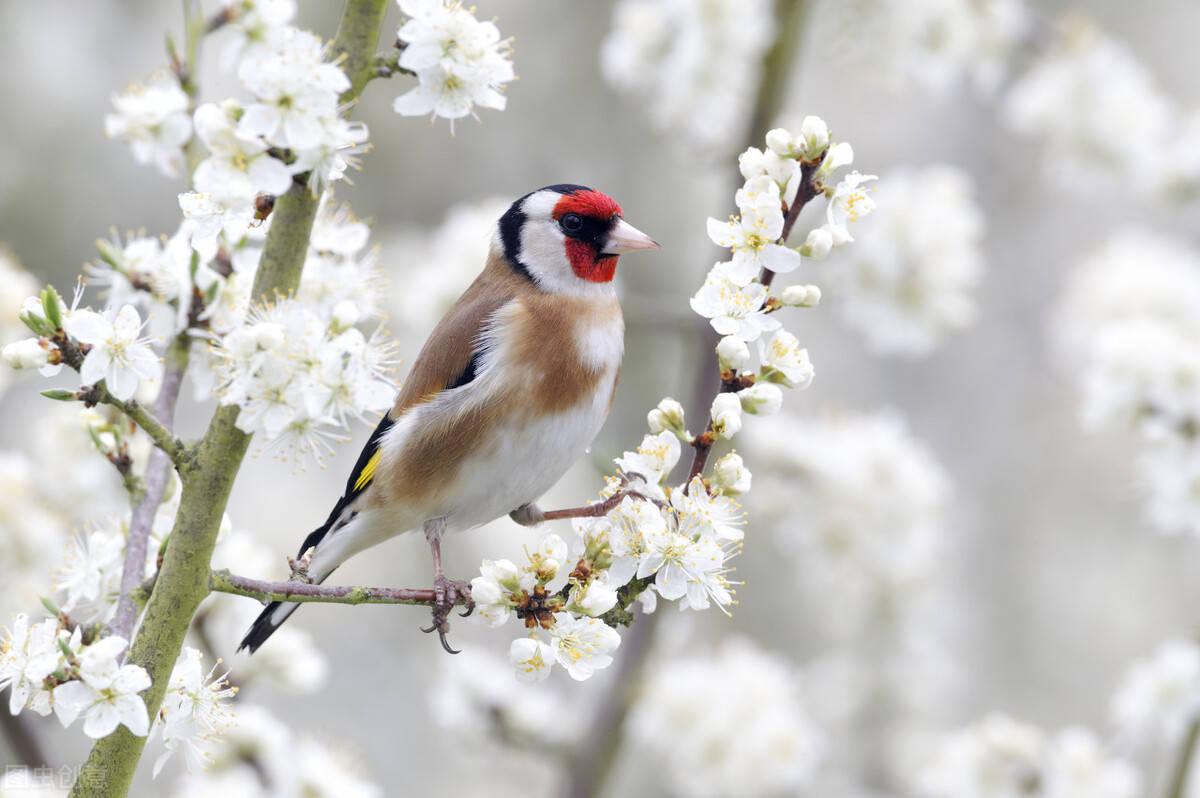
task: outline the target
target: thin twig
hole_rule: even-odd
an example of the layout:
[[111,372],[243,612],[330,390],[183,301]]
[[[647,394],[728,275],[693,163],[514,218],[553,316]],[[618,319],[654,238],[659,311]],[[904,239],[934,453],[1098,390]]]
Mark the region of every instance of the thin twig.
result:
[[121,400],[112,395],[104,385],[94,387],[83,399],[86,404],[104,403],[119,409],[132,421],[149,435],[156,447],[166,455],[174,466],[181,471],[185,471],[190,461],[190,456],[183,442],[173,435],[170,429],[158,418],[149,412],[135,400]]
[[[110,628],[113,634],[129,639],[139,608],[134,592],[143,583],[148,540],[155,516],[171,477],[172,459],[162,448],[155,448],[151,453],[144,480],[145,493],[141,500],[133,509],[124,560],[118,605]],[[167,355],[167,364],[154,413],[167,429],[173,425],[175,409],[184,374],[188,364],[190,337],[185,333],[175,338]]]
[[[211,572],[209,586],[212,591],[255,598],[264,603],[275,601],[312,603],[359,604],[395,604],[432,606],[435,602],[435,593],[433,589],[382,588],[354,586],[328,586],[297,581],[271,582],[234,575],[225,569]],[[465,603],[465,597],[459,597],[456,603]]]

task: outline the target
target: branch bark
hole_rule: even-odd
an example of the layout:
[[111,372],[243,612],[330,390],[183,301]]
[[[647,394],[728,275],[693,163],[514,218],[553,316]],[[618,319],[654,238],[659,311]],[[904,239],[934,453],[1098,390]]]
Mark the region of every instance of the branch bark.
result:
[[[138,607],[133,594],[143,581],[148,539],[156,512],[162,501],[171,474],[172,458],[161,448],[157,447],[151,452],[145,476],[145,497],[133,508],[123,567],[119,601],[110,629],[110,633],[129,639],[138,613]],[[190,338],[186,333],[174,338],[167,353],[163,380],[155,408],[155,416],[169,432],[173,425],[176,404],[189,357]]]
[[[209,566],[220,522],[250,438],[236,427],[238,407],[222,407],[216,412],[188,470],[184,472],[181,502],[162,567],[146,607],[144,621],[129,653],[129,662],[145,667],[153,684],[142,694],[151,718],[158,713],[174,663],[196,610],[209,591]],[[287,194],[279,198],[251,296],[265,302],[297,290],[318,201],[303,185],[294,185]],[[124,726],[95,744],[72,789],[72,797],[126,795],[147,739],[133,735]],[[343,55],[348,74],[373,58],[387,0],[348,0],[334,45],[335,54]]]
[[[213,591],[254,598],[265,604],[272,601],[348,604],[396,604],[432,606],[435,602],[435,592],[431,589],[381,588],[376,587],[320,585],[297,581],[272,582],[235,575],[226,570],[219,570],[210,573],[209,588]],[[466,601],[461,596],[456,603],[462,604]]]

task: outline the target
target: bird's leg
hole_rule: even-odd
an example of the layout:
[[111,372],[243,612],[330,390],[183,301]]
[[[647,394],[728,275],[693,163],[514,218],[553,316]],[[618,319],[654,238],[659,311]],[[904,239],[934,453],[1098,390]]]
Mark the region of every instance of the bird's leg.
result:
[[618,491],[606,499],[586,506],[543,511],[534,503],[525,504],[510,513],[510,518],[521,525],[532,526],[547,520],[574,518],[599,517],[606,515],[626,497],[631,497],[648,501],[661,505],[660,501],[633,490],[624,489]]
[[545,513],[533,502],[522,505],[508,514],[512,520],[521,525],[526,526],[534,526],[545,520]]
[[434,565],[434,587],[435,601],[433,607],[433,622],[431,626],[421,630],[427,633],[437,631],[442,646],[448,653],[455,654],[460,652],[451,648],[446,638],[449,628],[448,616],[460,597],[465,598],[466,610],[461,616],[470,615],[474,608],[469,584],[463,581],[448,579],[444,574],[441,561],[440,540],[446,526],[445,517],[436,517],[426,521],[424,525],[425,534],[430,547]]

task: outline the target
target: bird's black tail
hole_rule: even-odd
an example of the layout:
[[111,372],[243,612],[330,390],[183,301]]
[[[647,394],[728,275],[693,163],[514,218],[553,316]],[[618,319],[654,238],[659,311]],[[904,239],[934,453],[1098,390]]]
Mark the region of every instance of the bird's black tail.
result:
[[[301,605],[295,602],[271,601],[254,621],[239,645],[237,651],[248,649],[252,655]],[[340,502],[326,523],[308,535],[303,543],[298,556],[302,556],[310,548],[315,547],[339,518],[344,504]],[[318,584],[324,581],[334,569],[326,573],[313,580]]]

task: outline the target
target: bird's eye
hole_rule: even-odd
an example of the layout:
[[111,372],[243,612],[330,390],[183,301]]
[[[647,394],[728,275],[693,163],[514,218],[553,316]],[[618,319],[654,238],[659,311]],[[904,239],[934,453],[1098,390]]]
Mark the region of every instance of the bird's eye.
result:
[[560,221],[560,225],[564,232],[570,234],[580,232],[583,228],[584,222],[581,216],[575,213],[568,213],[563,216]]

